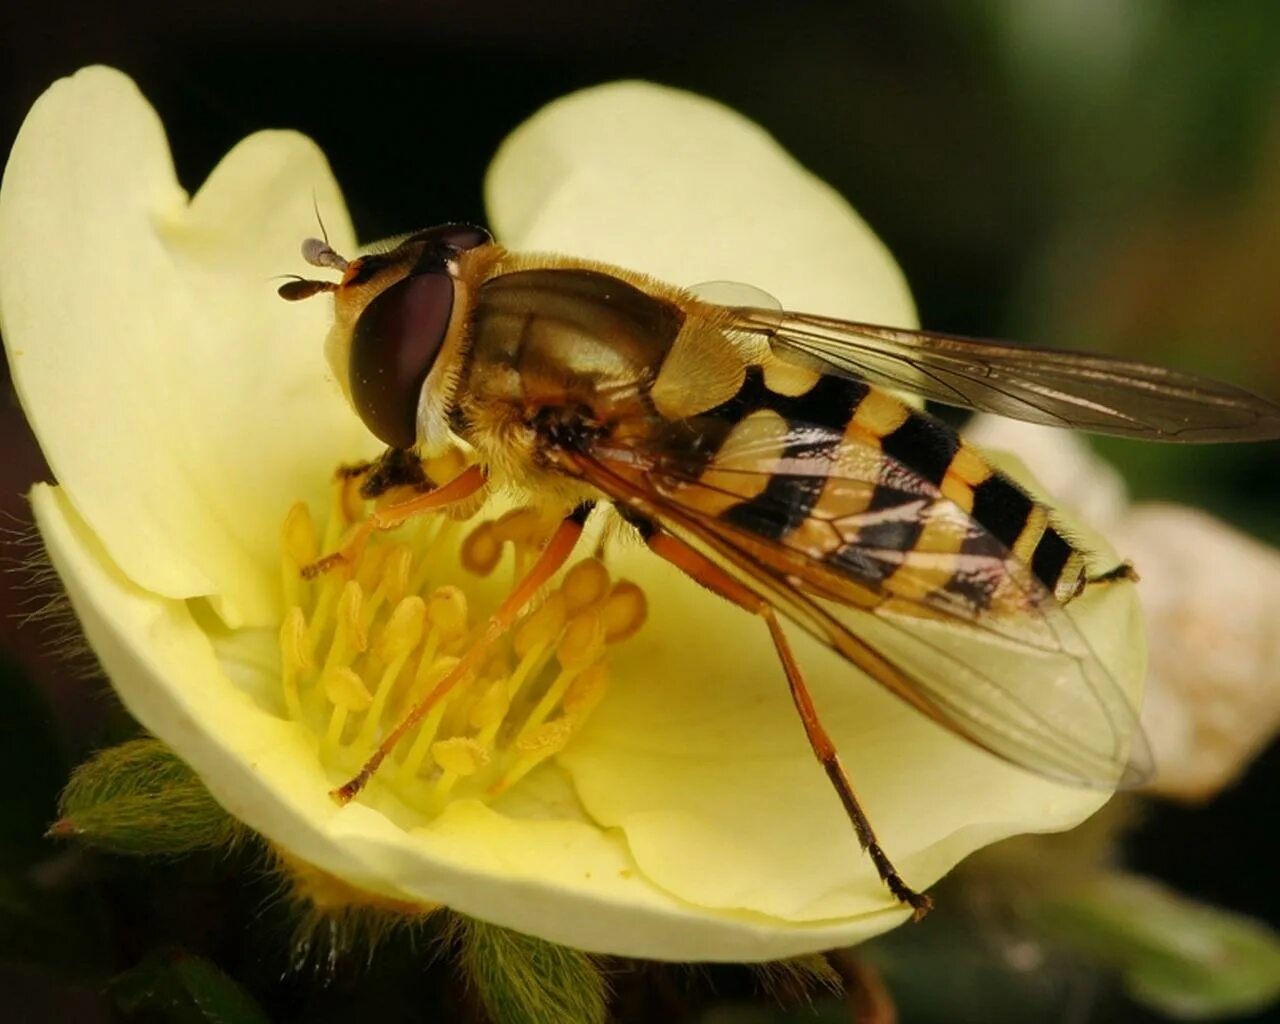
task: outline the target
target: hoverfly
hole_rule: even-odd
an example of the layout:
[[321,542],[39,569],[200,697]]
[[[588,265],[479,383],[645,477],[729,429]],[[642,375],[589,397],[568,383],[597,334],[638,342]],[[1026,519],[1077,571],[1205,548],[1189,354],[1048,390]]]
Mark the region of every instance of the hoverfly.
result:
[[[330,364],[353,407],[389,453],[364,469],[366,498],[409,483],[413,496],[378,508],[344,547],[306,570],[318,574],[350,555],[371,530],[395,527],[411,516],[474,498],[492,484],[514,486],[565,518],[459,665],[389,733],[359,774],[333,794],[343,803],[357,794],[400,738],[484,655],[570,555],[593,503],[609,502],[652,550],[707,588],[765,621],[810,743],[841,799],[861,843],[892,895],[921,915],[931,902],[906,884],[880,846],[810,698],[779,616],[792,620],[925,715],[982,748],[1048,778],[1110,788],[1144,775],[1150,759],[1134,710],[1063,609],[1084,590],[1133,575],[1128,566],[1100,566],[1043,505],[938,420],[893,396],[892,388],[942,403],[1041,423],[1152,440],[1197,442],[1280,438],[1280,407],[1233,387],[1136,362],[851,322],[771,308],[767,302],[726,306],[620,268],[575,259],[508,252],[480,228],[453,223],[409,235],[389,250],[346,261],[319,239],[303,243],[307,262],[341,272],[340,282],[296,279],[278,290],[289,301],[332,292],[336,316],[326,344]],[[452,480],[425,481],[419,459],[441,452],[456,437],[471,445],[479,460]],[[1014,671],[980,656],[993,643],[1017,654]],[[939,630],[968,638],[958,649],[941,641]]]

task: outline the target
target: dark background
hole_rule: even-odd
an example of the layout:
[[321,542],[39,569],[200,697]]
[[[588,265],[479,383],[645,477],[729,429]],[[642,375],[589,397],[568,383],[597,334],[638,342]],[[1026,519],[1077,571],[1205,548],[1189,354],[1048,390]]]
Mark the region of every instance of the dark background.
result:
[[[446,220],[484,220],[480,190],[487,161],[504,134],[545,102],[570,90],[619,77],[639,77],[704,92],[758,120],[806,165],[843,192],[882,236],[908,274],[926,327],[1136,355],[1235,380],[1280,399],[1280,6],[1263,0],[1206,4],[1126,0],[766,4],[544,3],[260,3],[242,8],[201,0],[159,9],[62,1],[9,7],[0,41],[0,144],[6,149],[29,105],[52,80],[88,63],[111,63],[133,76],[165,120],[182,182],[191,191],[238,138],[263,127],[298,127],[328,153],[363,240]],[[237,934],[267,890],[231,895],[225,864],[202,860],[141,871],[128,864],[62,851],[37,838],[68,769],[92,748],[128,731],[99,683],[78,678],[46,652],[46,634],[19,617],[29,596],[21,570],[2,577],[0,633],[6,715],[0,726],[10,784],[0,810],[8,869],[70,872],[78,881],[68,914],[87,945],[58,963],[33,953],[0,970],[0,1003],[15,1000],[27,1019],[110,1019],[98,977],[133,966],[159,935],[229,966],[280,1019],[327,1019],[295,977],[281,981],[271,956]],[[1190,894],[1280,923],[1280,895],[1270,871],[1280,856],[1275,810],[1280,758],[1273,749],[1240,785],[1203,810],[1156,807],[1130,844],[1130,862]],[[1280,543],[1280,453],[1276,444],[1229,450],[1157,449],[1119,442],[1103,445],[1141,495],[1203,505],[1273,543]],[[0,410],[0,504],[19,536],[28,517],[20,494],[45,471],[6,380]],[[335,986],[324,1003],[332,1013],[430,1004],[411,958]],[[159,905],[148,881],[158,875],[181,888],[186,914]],[[1088,1019],[1143,1019],[1137,1010],[1103,999]]]

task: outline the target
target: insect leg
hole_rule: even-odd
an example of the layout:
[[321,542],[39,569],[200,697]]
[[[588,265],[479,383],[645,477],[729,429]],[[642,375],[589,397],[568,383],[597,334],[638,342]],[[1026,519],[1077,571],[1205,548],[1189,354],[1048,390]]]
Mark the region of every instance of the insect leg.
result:
[[342,562],[352,560],[362,549],[373,531],[394,529],[412,517],[462,501],[478,493],[485,486],[486,474],[482,467],[473,465],[440,487],[375,510],[369,517],[357,525],[344,541],[341,548],[302,568],[303,578],[312,579],[332,569]]
[[410,730],[464,677],[479,666],[488,650],[512,625],[520,614],[570,557],[594,503],[586,502],[576,507],[559,525],[529,570],[493,613],[480,636],[466,652],[455,667],[428,692],[386,736],[355,777],[329,794],[340,804],[346,804],[360,792],[403,736]]
[[885,885],[897,900],[912,907],[917,921],[933,907],[930,897],[911,888],[905,883],[881,847],[870,822],[858,801],[837,750],[821,722],[802,674],[776,612],[762,595],[727,572],[695,549],[631,510],[620,509],[625,519],[637,527],[650,550],[679,569],[705,588],[764,619],[785,673],[793,700],[811,747],[840,798],[863,850],[867,853]]
[[1140,578],[1138,572],[1131,562],[1125,561],[1111,569],[1085,579],[1088,585],[1103,584],[1120,581],[1138,582]]

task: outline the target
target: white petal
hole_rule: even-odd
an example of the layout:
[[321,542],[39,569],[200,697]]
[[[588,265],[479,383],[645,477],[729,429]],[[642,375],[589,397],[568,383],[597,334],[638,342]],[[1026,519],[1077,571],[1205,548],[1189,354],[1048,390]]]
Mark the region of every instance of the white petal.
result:
[[323,301],[291,306],[276,297],[271,276],[299,268],[299,241],[315,231],[313,194],[338,248],[352,246],[352,227],[323,155],[302,135],[262,132],[243,141],[222,161],[191,204],[175,179],[162,125],[131,81],[109,68],[90,68],[57,83],[36,102],[15,142],[0,190],[0,319],[19,396],[57,478],[117,563],[137,583],[167,597],[211,596],[229,621],[269,622],[275,614],[275,550],[280,519],[293,499],[314,494],[335,462],[360,451],[366,436],[324,374],[322,347],[329,314]]
[[1207,800],[1236,779],[1280,729],[1280,553],[1238,532],[1206,513],[1174,505],[1142,504],[1131,509],[1117,529],[1116,541],[1138,568],[1145,615],[1152,642],[1148,697],[1143,717],[1153,743],[1158,770],[1151,789],[1159,794],[1194,801]]
[[881,242],[836,191],[803,168],[760,127],[714,100],[641,82],[622,82],[577,92],[547,106],[509,136],[496,155],[486,178],[486,204],[498,239],[514,249],[559,252],[625,266],[681,286],[726,279],[763,288],[791,309],[903,326],[917,323],[914,306],[902,274]]
[[335,781],[320,769],[314,733],[271,713],[246,689],[231,683],[185,602],[164,599],[135,586],[110,564],[104,550],[58,489],[38,485],[30,496],[42,535],[92,645],[130,712],[194,768],[220,803],[252,829],[301,858],[357,886],[394,899],[443,903],[461,912],[583,950],[653,959],[742,961],[774,959],[847,944],[891,924],[875,919],[820,921],[799,925],[755,914],[719,913],[685,903],[654,886],[637,867],[621,837],[586,822],[572,810],[541,820],[523,820],[473,802],[458,802],[430,826],[407,832],[377,810],[357,803],[340,809],[326,795]]

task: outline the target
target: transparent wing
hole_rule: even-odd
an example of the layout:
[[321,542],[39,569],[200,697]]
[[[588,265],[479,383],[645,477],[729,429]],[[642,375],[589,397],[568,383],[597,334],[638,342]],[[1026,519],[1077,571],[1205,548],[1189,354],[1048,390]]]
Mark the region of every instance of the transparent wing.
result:
[[[977,745],[1048,778],[1104,788],[1133,784],[1150,773],[1150,756],[1132,707],[1061,604],[1003,544],[915,472],[848,446],[829,457],[779,457],[775,438],[754,439],[740,431],[712,465],[661,441],[597,442],[572,458],[578,472],[615,500],[644,509],[675,534],[760,591],[784,613],[921,711]],[[823,498],[801,524],[795,524],[795,505],[785,497],[793,486],[821,486]],[[686,444],[697,419],[681,424]],[[806,437],[826,428],[805,424]],[[684,451],[698,452],[696,437]],[[909,523],[911,531],[884,525]]]
[[913,393],[937,402],[1043,424],[1144,439],[1192,443],[1280,439],[1280,406],[1230,385],[1124,359],[1019,346],[1001,342],[893,328],[754,307],[734,307],[737,331],[766,337],[778,355],[822,370]]

